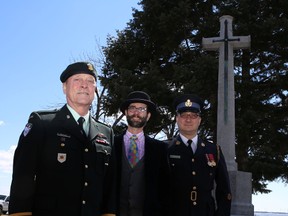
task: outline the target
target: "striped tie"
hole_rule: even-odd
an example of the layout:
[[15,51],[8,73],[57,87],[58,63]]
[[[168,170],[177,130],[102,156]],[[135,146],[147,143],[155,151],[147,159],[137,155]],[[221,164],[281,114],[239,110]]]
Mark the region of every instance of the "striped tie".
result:
[[128,160],[132,168],[136,165],[139,160],[139,154],[137,145],[136,140],[138,139],[136,135],[132,135],[130,138],[130,145],[128,153]]

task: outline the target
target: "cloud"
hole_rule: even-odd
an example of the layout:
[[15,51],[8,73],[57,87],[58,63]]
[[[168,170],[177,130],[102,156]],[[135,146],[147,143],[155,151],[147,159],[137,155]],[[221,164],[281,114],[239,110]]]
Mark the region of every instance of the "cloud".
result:
[[0,126],[4,125],[4,121],[0,120]]
[[8,150],[0,150],[0,171],[4,173],[12,173],[13,158],[15,149],[16,149],[16,145],[12,145]]

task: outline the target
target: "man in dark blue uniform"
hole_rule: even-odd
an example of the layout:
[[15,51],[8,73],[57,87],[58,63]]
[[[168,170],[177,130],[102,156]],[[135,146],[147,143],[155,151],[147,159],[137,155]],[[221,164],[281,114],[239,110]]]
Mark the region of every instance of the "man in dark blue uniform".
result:
[[13,172],[10,195],[9,211],[10,215],[17,216],[24,216],[28,215],[39,216],[86,216],[115,215],[115,191],[116,187],[114,166],[115,158],[112,151],[114,134],[111,128],[93,119],[89,111],[92,102],[96,91],[96,72],[92,64],[85,62],[78,62],[68,66],[61,75],[60,79],[63,84],[63,89],[68,103],[58,110],[33,112],[20,137],[14,157]]
[[[231,196],[229,179],[225,160],[219,145],[202,140],[198,135],[198,128],[201,122],[201,114],[204,104],[202,99],[196,95],[190,94],[185,94],[175,99],[174,104],[176,112],[176,120],[179,130],[179,135],[171,141],[168,151],[169,160],[171,171],[170,184],[171,182],[169,212],[171,216],[230,216],[231,202]],[[212,190],[214,189],[214,185],[216,185],[215,191],[216,203],[212,195]]]

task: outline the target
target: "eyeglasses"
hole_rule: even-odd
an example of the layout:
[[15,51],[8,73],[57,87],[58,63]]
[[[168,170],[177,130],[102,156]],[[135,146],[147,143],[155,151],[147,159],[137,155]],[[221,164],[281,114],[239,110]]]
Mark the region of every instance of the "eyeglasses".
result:
[[179,113],[178,115],[183,119],[189,119],[187,118],[195,119],[199,117],[201,115],[198,113],[193,113],[191,112],[187,113],[183,112],[185,113]]
[[147,107],[141,107],[129,106],[128,109],[128,111],[133,112],[133,113],[137,111],[141,113],[142,113],[147,111]]

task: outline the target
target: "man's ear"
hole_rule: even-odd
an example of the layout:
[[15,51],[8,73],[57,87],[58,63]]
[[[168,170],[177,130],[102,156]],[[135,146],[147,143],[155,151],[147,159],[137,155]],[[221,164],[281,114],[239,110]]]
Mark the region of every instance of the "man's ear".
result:
[[147,120],[148,122],[150,118],[151,117],[151,113],[149,112],[148,111]]
[[65,81],[62,85],[62,89],[64,94],[66,95],[66,83]]
[[200,115],[198,122],[198,127],[201,123],[201,121],[202,119]]

